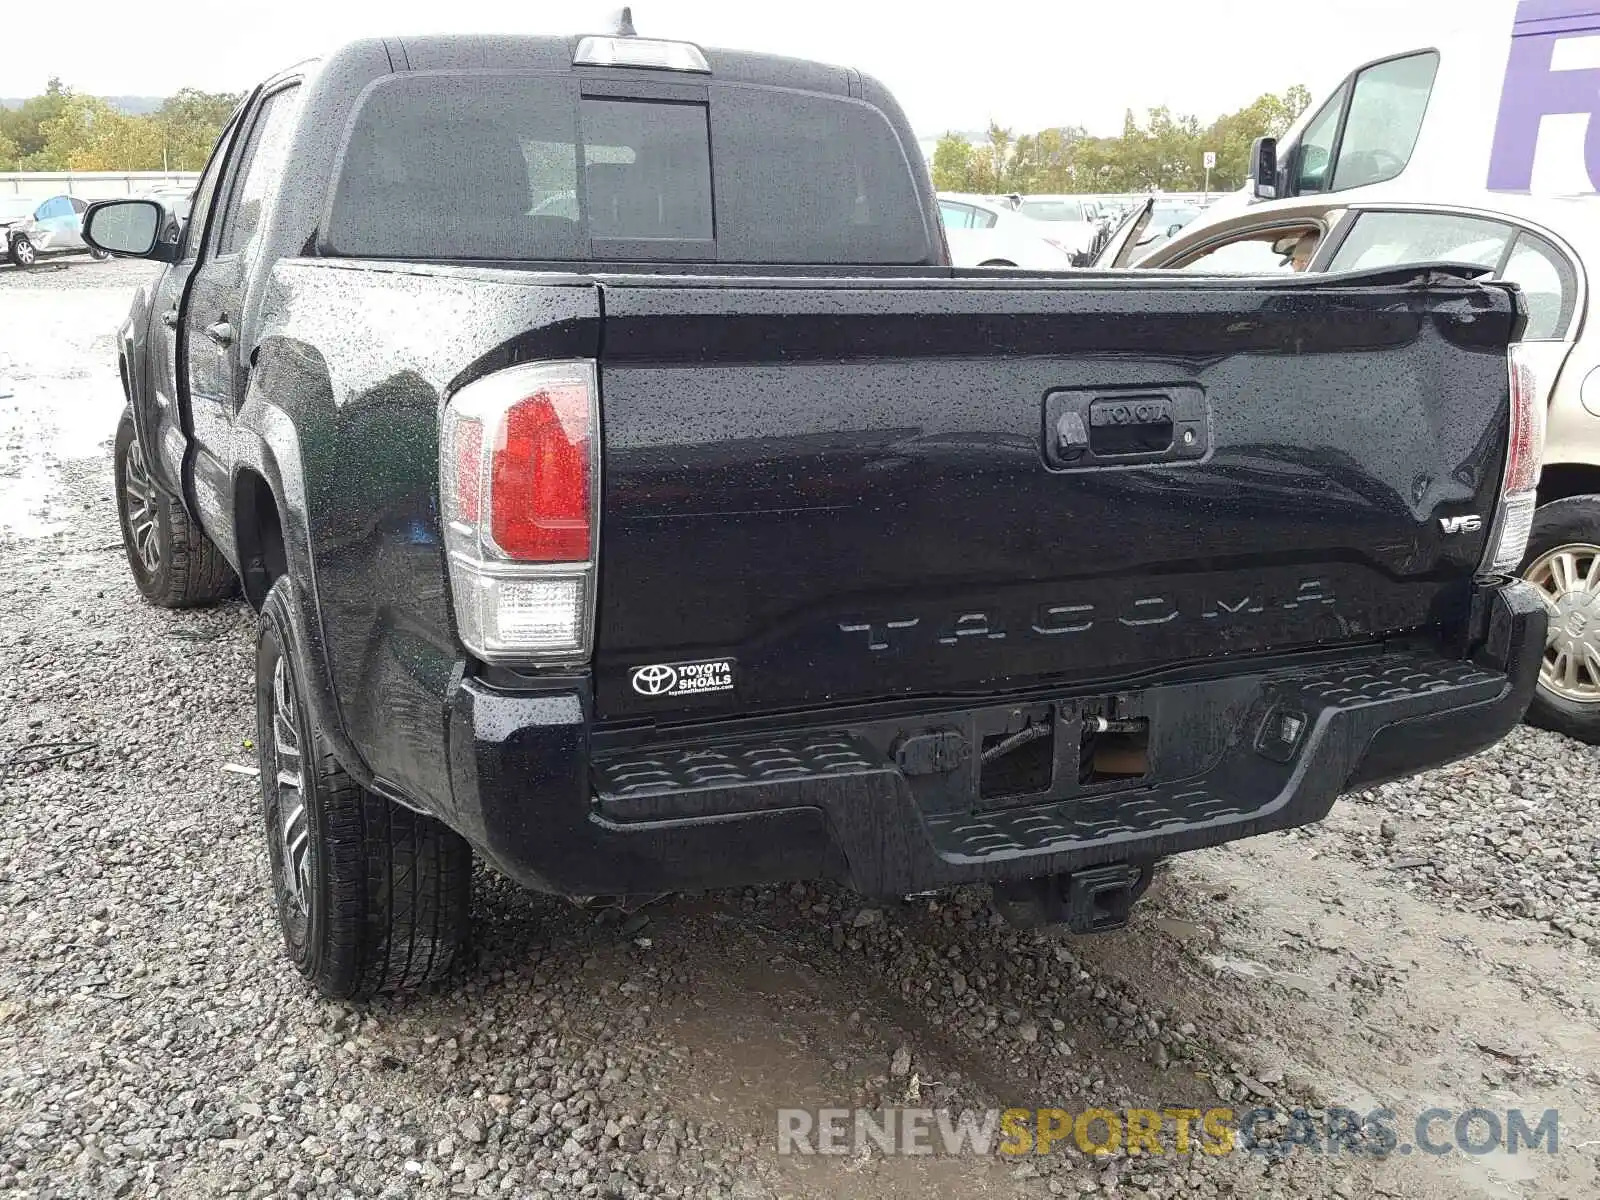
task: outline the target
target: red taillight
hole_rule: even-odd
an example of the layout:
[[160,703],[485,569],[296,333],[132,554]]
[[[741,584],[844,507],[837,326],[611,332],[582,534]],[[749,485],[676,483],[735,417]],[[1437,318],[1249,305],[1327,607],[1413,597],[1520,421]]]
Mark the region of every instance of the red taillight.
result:
[[589,657],[593,624],[600,426],[597,377],[593,360],[519,363],[470,382],[453,394],[440,415],[440,505],[458,636],[465,648],[487,662],[584,661]]
[[517,403],[506,413],[491,467],[491,534],[496,545],[512,560],[542,562],[573,562],[588,559],[591,545],[590,511],[591,507],[590,466],[591,457],[590,398],[584,387],[549,387]]

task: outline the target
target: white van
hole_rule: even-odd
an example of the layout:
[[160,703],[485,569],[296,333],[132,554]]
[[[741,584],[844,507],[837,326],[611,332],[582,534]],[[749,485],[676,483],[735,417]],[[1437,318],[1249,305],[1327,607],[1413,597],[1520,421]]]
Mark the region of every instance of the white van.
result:
[[1239,199],[1285,199],[1313,193],[1360,193],[1393,180],[1416,194],[1503,192],[1551,195],[1600,193],[1600,0],[1502,0],[1486,7],[1465,32],[1365,64],[1349,74],[1325,101],[1307,112],[1281,140],[1260,139],[1253,154],[1251,183]]

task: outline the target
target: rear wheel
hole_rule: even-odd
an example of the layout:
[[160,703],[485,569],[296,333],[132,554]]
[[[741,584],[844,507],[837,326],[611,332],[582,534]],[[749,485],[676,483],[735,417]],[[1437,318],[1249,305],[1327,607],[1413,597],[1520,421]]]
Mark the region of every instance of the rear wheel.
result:
[[269,591],[260,618],[256,671],[257,745],[273,896],[288,954],[298,971],[325,997],[350,1000],[413,989],[446,976],[460,955],[468,934],[472,853],[464,840],[445,826],[362,788],[340,767],[307,704],[293,646],[288,579],[280,578]]
[[111,257],[110,252],[100,249],[91,247],[89,251],[90,257],[96,261],[108,261]]
[[18,235],[11,240],[9,256],[13,264],[19,267],[31,267],[37,260],[37,250],[26,235]]
[[1539,589],[1550,615],[1547,642],[1537,691],[1528,711],[1528,722],[1594,744],[1600,744],[1600,496],[1578,496],[1546,504],[1535,514],[1523,576]]
[[155,483],[134,426],[131,411],[125,409],[117,431],[114,452],[116,496],[125,551],[137,586],[146,599],[159,606],[171,608],[192,607],[213,603],[234,594],[238,583],[230,565],[185,510]]
[[1000,268],[1013,268],[1017,265],[1009,260],[995,259],[985,261],[979,264],[980,267]]

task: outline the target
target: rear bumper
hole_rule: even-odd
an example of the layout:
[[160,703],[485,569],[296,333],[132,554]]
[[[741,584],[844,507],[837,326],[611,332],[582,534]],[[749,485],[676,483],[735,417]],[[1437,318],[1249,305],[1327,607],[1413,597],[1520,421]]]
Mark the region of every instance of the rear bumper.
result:
[[[499,691],[469,679],[457,690],[449,719],[454,824],[503,872],[528,886],[568,894],[640,893],[832,877],[870,895],[904,894],[969,882],[1030,878],[1112,862],[1150,859],[1320,820],[1340,792],[1408,775],[1473,753],[1503,736],[1520,720],[1532,694],[1544,645],[1545,610],[1530,587],[1515,581],[1481,594],[1478,651],[1470,661],[1412,647],[1353,654],[1305,665],[1148,688],[1114,697],[1150,720],[1149,782],[1079,783],[1077,760],[1081,716],[1108,697],[1105,691],[1033,695],[1001,705],[829,722],[824,715],[791,725],[680,731],[675,739],[590,747],[585,686],[572,680],[539,693]],[[985,734],[1022,710],[1050,713],[1056,757],[1051,784],[1027,797],[979,801],[979,752]]]

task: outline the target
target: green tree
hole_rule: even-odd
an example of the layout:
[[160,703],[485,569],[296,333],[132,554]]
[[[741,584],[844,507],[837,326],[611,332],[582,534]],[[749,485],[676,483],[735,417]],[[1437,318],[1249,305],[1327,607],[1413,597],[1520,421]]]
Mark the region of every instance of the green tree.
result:
[[975,147],[966,139],[955,132],[947,132],[938,139],[932,159],[931,169],[935,188],[940,191],[963,192],[975,190],[971,184]]
[[1241,110],[1218,118],[1205,133],[1203,149],[1217,152],[1217,166],[1212,175],[1212,190],[1233,190],[1243,186],[1248,176],[1250,149],[1255,139],[1262,136],[1281,137],[1310,104],[1310,92],[1301,85],[1295,85],[1282,95],[1265,94]]
[[986,141],[975,147],[972,168],[969,178],[971,186],[967,190],[982,193],[999,193],[1007,184],[1009,167],[1011,162],[1015,140],[1012,131],[991,121],[987,133]]
[[237,93],[208,93],[186,87],[166,100],[154,119],[161,128],[168,170],[202,170],[224,124],[242,98]]
[[1049,128],[1034,134],[1020,135],[1016,140],[1006,174],[1004,191],[1051,193],[1077,190],[1077,151],[1084,138],[1082,129],[1064,128]]
[[74,95],[67,100],[58,116],[44,123],[45,143],[43,149],[28,161],[37,164],[33,169],[98,171],[113,170],[154,170],[162,167],[162,131],[149,117],[133,116],[120,112],[96,97]]
[[46,169],[31,168],[28,161],[43,151],[46,138],[43,125],[58,118],[73,93],[58,77],[51,77],[44,94],[26,99],[18,109],[0,111],[0,135],[4,135],[16,148],[16,156],[20,169]]

